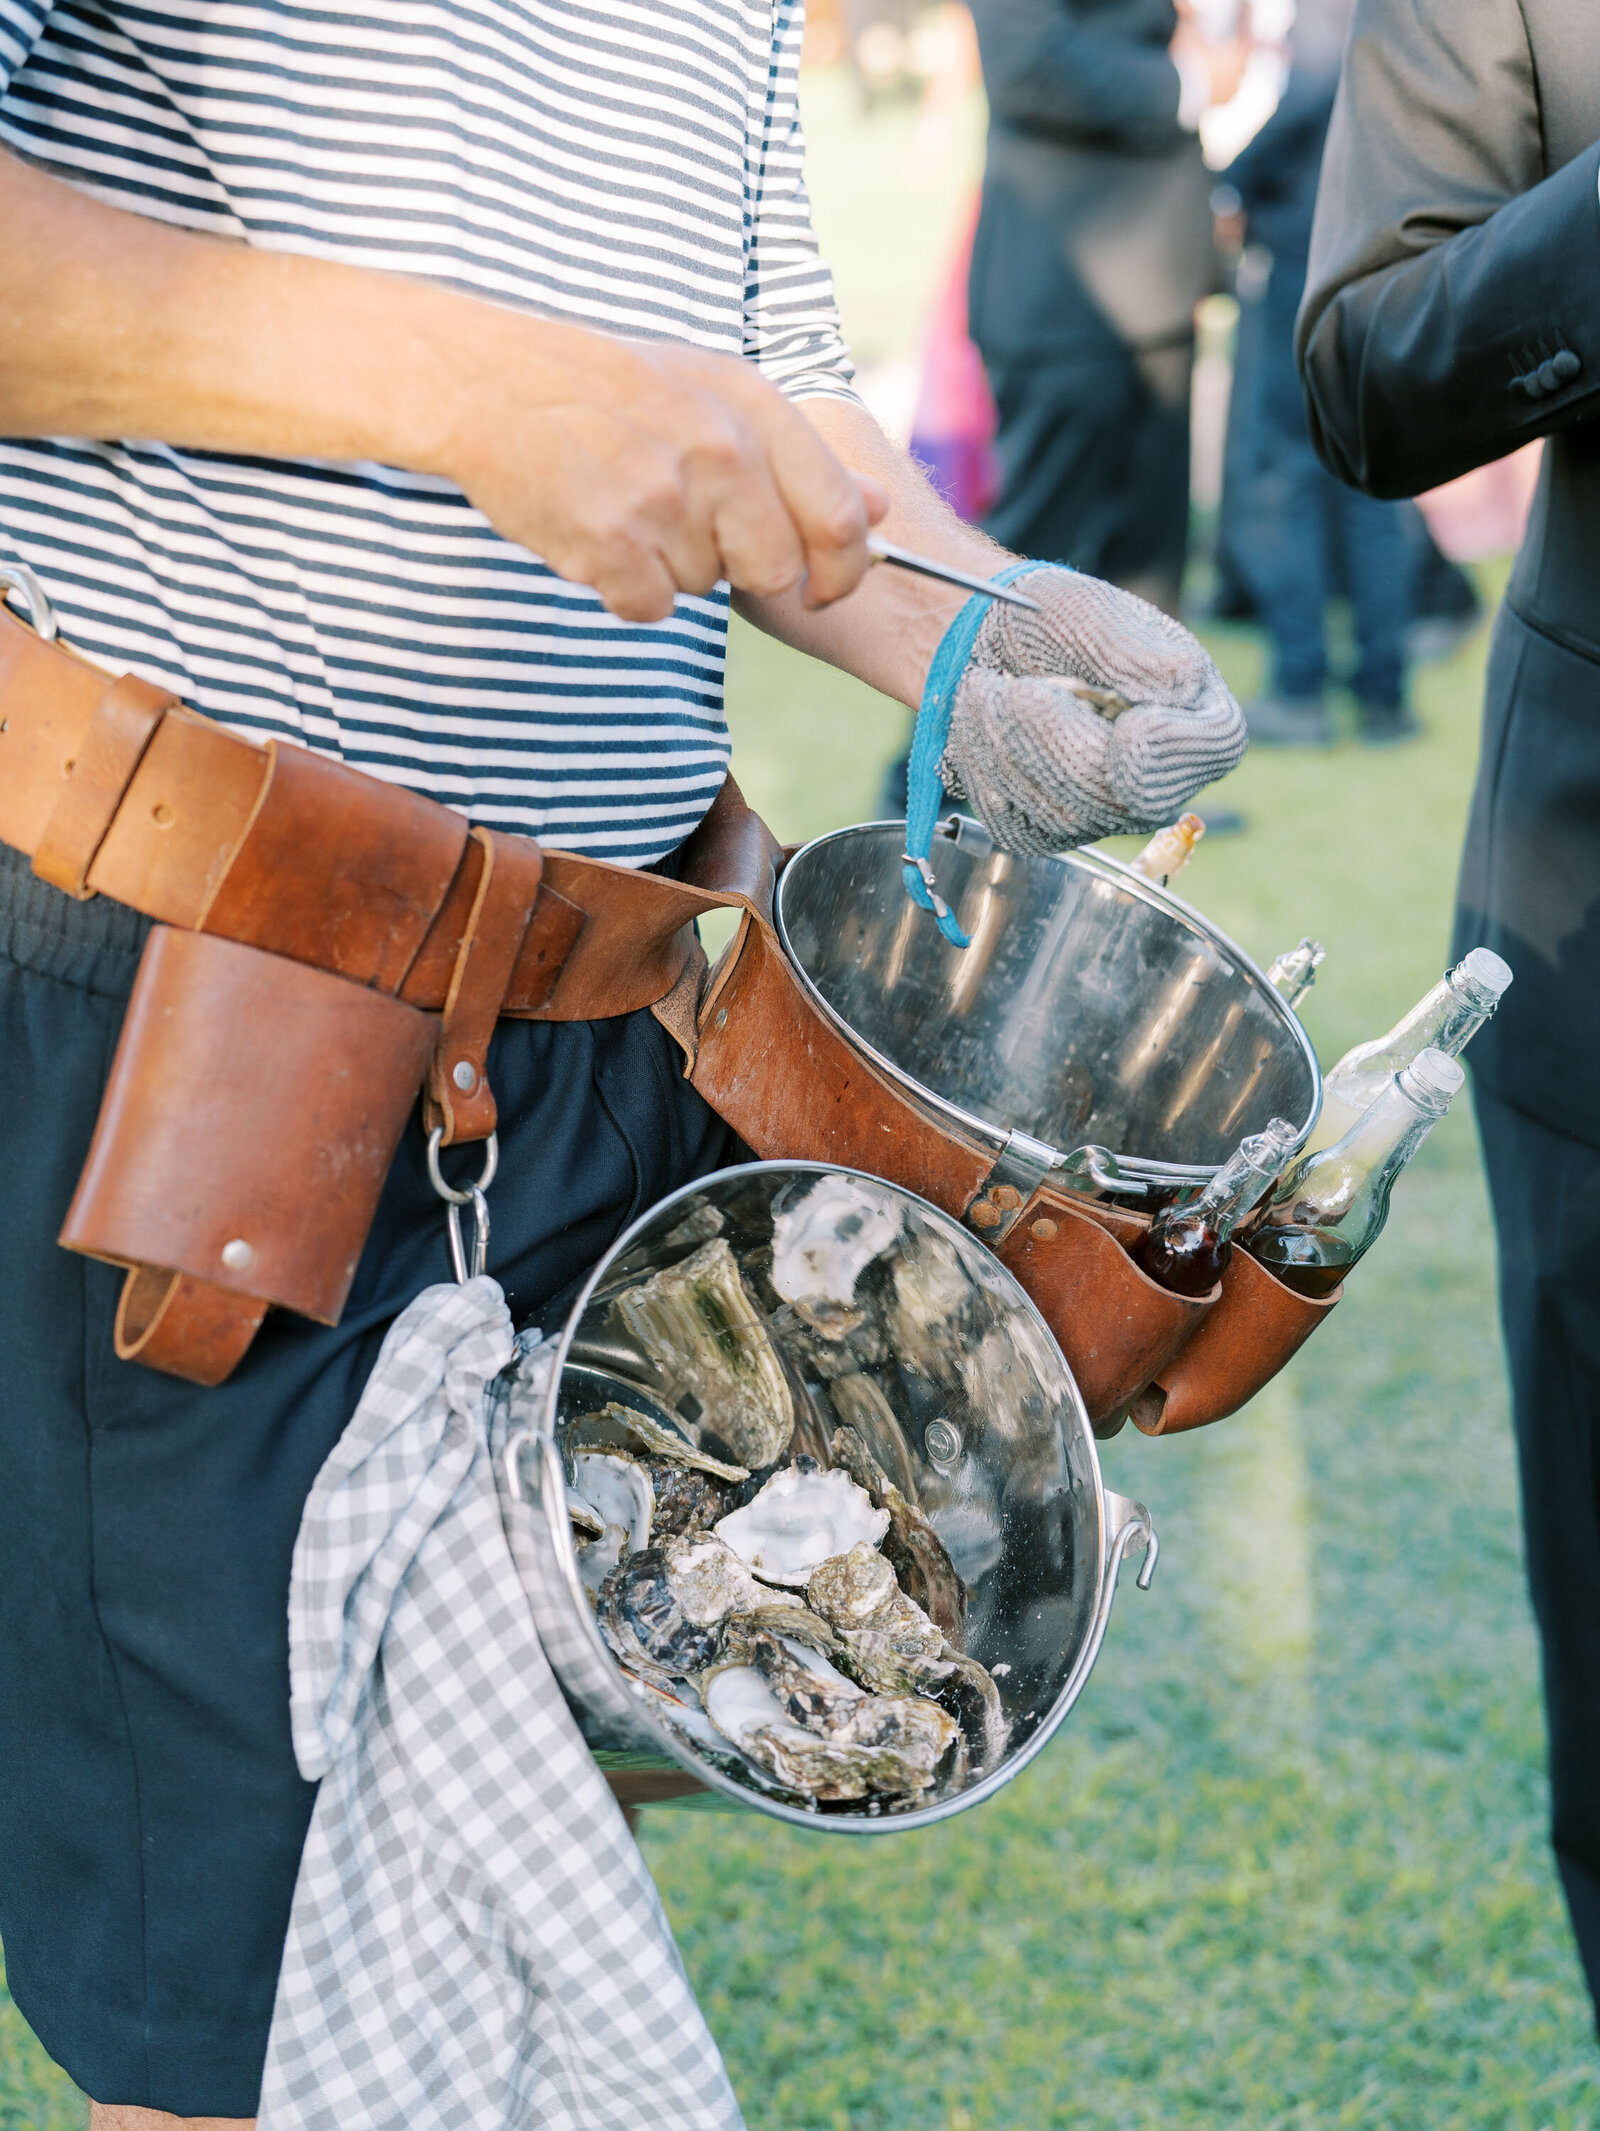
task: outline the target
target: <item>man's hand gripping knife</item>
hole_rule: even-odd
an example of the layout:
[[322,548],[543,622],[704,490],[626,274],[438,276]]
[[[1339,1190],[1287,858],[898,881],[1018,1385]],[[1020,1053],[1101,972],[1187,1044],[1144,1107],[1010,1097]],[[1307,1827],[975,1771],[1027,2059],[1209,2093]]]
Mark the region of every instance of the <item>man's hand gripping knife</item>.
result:
[[1248,743],[1244,715],[1208,654],[1188,631],[1147,602],[1103,582],[1048,564],[1021,563],[999,573],[1004,583],[1018,580],[1039,611],[976,599],[951,623],[930,669],[913,745],[908,810],[907,887],[918,902],[934,910],[948,939],[963,941],[953,917],[941,909],[926,868],[941,786],[972,808],[1001,848],[1021,854],[1055,853],[1111,834],[1147,832],[1171,820],[1197,791],[1239,766]]

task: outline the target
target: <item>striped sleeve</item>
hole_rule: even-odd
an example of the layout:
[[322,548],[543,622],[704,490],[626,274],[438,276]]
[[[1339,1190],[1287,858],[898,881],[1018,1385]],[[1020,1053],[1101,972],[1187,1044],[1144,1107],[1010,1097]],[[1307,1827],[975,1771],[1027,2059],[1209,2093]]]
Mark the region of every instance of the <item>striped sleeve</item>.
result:
[[53,0],[0,0],[0,94],[4,91],[29,58],[53,6]]
[[831,273],[819,254],[804,177],[804,138],[798,99],[799,54],[804,24],[804,0],[775,0],[770,64],[759,111],[753,112],[747,154],[750,231],[746,261],[743,351],[789,398],[826,397],[854,400],[854,367],[842,336]]

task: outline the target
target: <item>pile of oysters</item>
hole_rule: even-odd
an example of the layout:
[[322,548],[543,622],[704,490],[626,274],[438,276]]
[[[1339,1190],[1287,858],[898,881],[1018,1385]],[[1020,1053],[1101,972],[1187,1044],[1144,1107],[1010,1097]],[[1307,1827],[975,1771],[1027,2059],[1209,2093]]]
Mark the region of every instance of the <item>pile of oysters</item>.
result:
[[[826,1174],[777,1215],[764,1281],[778,1301],[763,1308],[710,1208],[696,1214],[704,1230],[669,1238],[689,1253],[616,1293],[611,1317],[635,1354],[667,1359],[670,1396],[661,1399],[612,1380],[616,1394],[572,1415],[562,1435],[567,1499],[580,1575],[605,1642],[640,1694],[689,1744],[742,1781],[815,1809],[904,1810],[935,1789],[962,1788],[1004,1757],[1010,1729],[993,1676],[962,1648],[968,1592],[934,1526],[873,1455],[872,1382],[851,1363],[851,1342],[883,1337],[856,1288],[900,1235],[899,1208],[862,1178]],[[807,1375],[832,1378],[826,1428],[774,1335],[808,1353]],[[907,1298],[883,1278],[888,1307],[941,1317],[938,1293]]]

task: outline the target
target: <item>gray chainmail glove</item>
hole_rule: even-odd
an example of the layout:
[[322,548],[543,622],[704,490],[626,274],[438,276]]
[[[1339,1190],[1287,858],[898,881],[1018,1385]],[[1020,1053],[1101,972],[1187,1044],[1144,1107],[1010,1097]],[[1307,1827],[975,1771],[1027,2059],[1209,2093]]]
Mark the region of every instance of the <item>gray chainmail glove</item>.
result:
[[[1244,715],[1209,656],[1190,633],[1150,604],[1099,580],[1051,565],[1028,570],[1017,585],[1044,610],[1037,613],[996,601],[990,608],[955,696],[941,774],[950,793],[970,805],[1002,849],[1044,855],[1116,833],[1147,831],[1170,821],[1197,790],[1237,767],[1248,745]],[[1111,718],[1067,684],[1073,678],[1125,698],[1130,707]]]

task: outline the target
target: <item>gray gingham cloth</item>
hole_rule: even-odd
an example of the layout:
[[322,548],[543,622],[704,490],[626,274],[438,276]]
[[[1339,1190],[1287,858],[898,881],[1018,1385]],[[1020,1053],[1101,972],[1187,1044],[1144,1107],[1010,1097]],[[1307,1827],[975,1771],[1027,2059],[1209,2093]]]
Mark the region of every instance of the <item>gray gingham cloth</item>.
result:
[[309,1494],[294,1557],[290,1604],[292,1734],[302,1773],[321,1782],[297,1883],[266,2061],[259,2131],[681,2131],[743,2131],[738,2106],[681,1964],[656,1889],[550,1672],[514,1557],[514,1519],[531,1513],[505,1496],[490,1435],[488,1384],[513,1356],[513,1331],[499,1285],[483,1278],[427,1289],[394,1323],[356,1413]]

